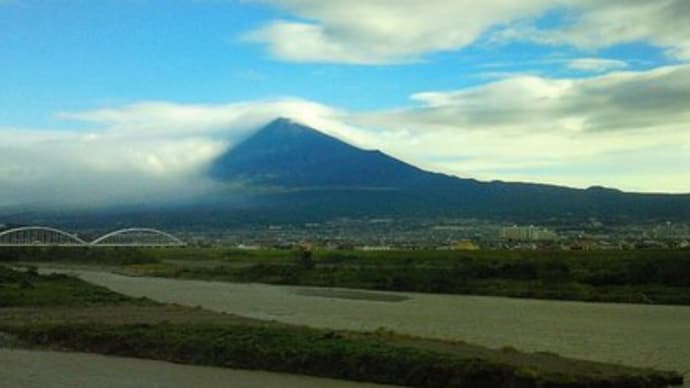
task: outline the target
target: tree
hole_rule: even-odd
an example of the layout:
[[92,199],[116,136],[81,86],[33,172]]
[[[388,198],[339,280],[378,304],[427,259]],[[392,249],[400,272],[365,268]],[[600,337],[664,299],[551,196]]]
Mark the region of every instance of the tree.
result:
[[307,242],[302,242],[296,246],[296,252],[297,260],[299,265],[306,269],[313,269],[315,265],[313,258],[313,245]]

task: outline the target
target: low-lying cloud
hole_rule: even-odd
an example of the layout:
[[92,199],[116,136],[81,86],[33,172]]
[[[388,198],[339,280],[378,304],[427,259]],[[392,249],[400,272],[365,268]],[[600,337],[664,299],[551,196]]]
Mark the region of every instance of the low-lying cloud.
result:
[[145,102],[90,111],[58,113],[61,118],[89,123],[93,129],[68,131],[0,129],[0,205],[55,204],[96,205],[184,199],[217,190],[216,183],[206,178],[207,167],[217,156],[252,133],[258,127],[279,116],[289,117],[364,148],[379,149],[428,169],[474,178],[532,181],[585,187],[595,184],[642,191],[690,192],[690,133],[687,103],[690,99],[690,64],[639,72],[618,72],[590,78],[555,79],[536,76],[515,75],[480,86],[457,90],[416,93],[410,106],[376,112],[350,112],[315,102],[292,98],[216,105]]
[[88,122],[95,128],[87,131],[65,131],[0,129],[0,136],[3,140],[0,151],[0,206],[23,204],[55,204],[97,206],[107,204],[181,200],[207,193],[216,189],[216,184],[206,177],[207,167],[213,159],[254,130],[277,116],[289,116],[317,127],[324,127],[347,138],[347,129],[328,117],[338,115],[335,110],[316,103],[295,99],[271,100],[219,105],[196,105],[165,102],[146,102],[120,107],[81,112],[64,112],[57,115],[64,119]]

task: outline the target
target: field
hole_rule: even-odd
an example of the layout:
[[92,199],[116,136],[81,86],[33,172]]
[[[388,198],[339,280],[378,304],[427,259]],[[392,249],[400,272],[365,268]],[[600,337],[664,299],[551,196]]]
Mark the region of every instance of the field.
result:
[[522,353],[510,347],[494,350],[460,342],[445,342],[405,336],[390,332],[359,333],[316,329],[250,319],[193,308],[163,304],[127,297],[67,276],[41,275],[31,271],[19,271],[0,266],[0,300],[6,301],[0,309],[0,347],[4,338],[6,345],[63,349],[172,361],[181,363],[279,371],[355,380],[425,387],[481,386],[502,387],[564,386],[579,387],[659,387],[683,382],[679,374],[567,359],[548,353]]

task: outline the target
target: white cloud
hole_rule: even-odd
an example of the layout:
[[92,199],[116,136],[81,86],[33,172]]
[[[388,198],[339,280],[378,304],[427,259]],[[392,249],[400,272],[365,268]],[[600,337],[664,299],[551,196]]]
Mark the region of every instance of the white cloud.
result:
[[690,4],[687,0],[660,0],[656,1],[634,0],[609,0],[605,2],[590,0],[587,8],[583,13],[579,21],[564,31],[564,39],[582,47],[593,48],[607,47],[615,44],[639,41],[648,41],[655,45],[665,48],[669,54],[680,59],[690,60]]
[[[247,34],[245,38],[250,41],[265,44],[274,57],[287,61],[364,64],[402,63],[421,60],[426,53],[460,49],[476,41],[490,30],[495,40],[531,40],[547,44],[567,44],[588,50],[595,50],[623,43],[643,41],[662,48],[674,58],[690,60],[690,2],[683,0],[534,0],[527,1],[499,0],[474,1],[464,0],[449,1],[445,0],[398,0],[394,2],[386,0],[255,0],[284,9],[298,19],[275,20]],[[564,22],[552,28],[539,30],[533,22],[547,12],[556,9],[563,10],[567,15]]]
[[624,69],[628,67],[628,65],[625,61],[599,58],[579,58],[573,60],[568,63],[568,68],[579,71],[602,73],[607,71]]
[[631,130],[655,128],[659,125],[675,125],[683,127],[690,114],[686,107],[686,102],[690,97],[690,66],[670,66],[642,72],[618,72],[592,78],[578,79],[555,79],[536,76],[522,75],[506,78],[484,85],[452,91],[418,93],[411,97],[421,105],[416,108],[365,115],[371,117],[394,117],[405,126],[420,125],[428,129],[463,128],[467,130],[489,129],[509,131],[519,126],[534,132],[541,132],[559,128],[580,133],[585,132],[613,131],[621,129]]
[[64,203],[103,205],[101,204],[158,200],[175,200],[205,193],[214,188],[214,183],[207,178],[205,172],[209,163],[227,148],[276,116],[288,116],[356,142],[356,133],[334,119],[339,113],[335,110],[317,103],[295,99],[269,100],[220,105],[180,104],[165,102],[144,102],[122,107],[58,114],[63,119],[91,122],[96,128],[90,131],[35,131],[0,127],[0,206],[21,203],[54,203],[59,198]]
[[263,101],[255,101],[215,105],[193,104],[183,104],[157,101],[137,103],[122,107],[100,109],[82,112],[63,112],[58,114],[58,118],[82,121],[103,125],[112,130],[111,135],[136,134],[140,136],[146,135],[187,136],[197,133],[211,134],[220,132],[226,137],[230,131],[241,134],[269,120],[277,115],[290,115],[305,120],[312,120],[316,117],[336,113],[330,108],[314,102],[291,98],[277,100]]
[[154,197],[163,200],[181,199],[204,192],[212,183],[199,174],[206,159],[222,149],[221,143],[198,137],[175,139],[163,137],[155,138],[144,136],[119,136],[113,131],[106,130],[95,133],[48,131],[19,134],[14,130],[0,129],[0,136],[3,140],[0,151],[0,205],[27,204],[48,204],[97,205],[151,201]]
[[425,92],[412,95],[415,106],[376,112],[352,113],[306,100],[288,99],[213,105],[146,102],[119,107],[82,112],[61,113],[59,117],[93,123],[92,131],[30,131],[14,128],[0,128],[0,205],[63,201],[80,205],[180,199],[212,191],[216,187],[206,176],[206,168],[215,157],[276,116],[286,116],[365,148],[379,149],[428,169],[483,179],[522,180],[584,187],[596,184],[631,190],[690,192],[690,111],[686,108],[690,97],[690,64],[641,72],[618,72],[590,78],[556,79],[526,75],[515,75],[480,86],[458,90]]
[[[690,170],[681,166],[690,165],[690,113],[685,105],[690,98],[690,66],[676,66],[641,72],[623,72],[585,79],[554,79],[532,76],[515,76],[477,87],[452,91],[418,93],[412,97],[418,106],[396,110],[361,114],[352,120],[359,125],[385,129],[380,139],[388,151],[430,168],[485,179],[526,180],[580,186],[598,184],[618,187],[629,190],[690,192]],[[397,136],[396,142],[385,140]],[[672,161],[667,167],[661,161]]]
[[420,60],[421,55],[431,52],[457,49],[473,42],[491,26],[538,15],[551,3],[547,0],[516,1],[508,0],[488,0],[480,2],[463,0],[458,1],[436,0],[398,0],[394,2],[385,0],[352,1],[346,0],[266,0],[262,1],[287,10],[305,21],[275,21],[247,34],[246,39],[267,44],[272,55],[281,59],[299,62],[328,62],[362,64],[401,63]]
[[690,3],[686,0],[659,0],[655,1],[639,0],[563,0],[558,2],[568,15],[566,23],[549,29],[539,29],[528,23],[512,26],[499,33],[505,39],[526,39],[548,44],[568,44],[587,50],[595,50],[623,43],[645,42],[664,49],[669,56],[681,60],[690,60],[690,22]]

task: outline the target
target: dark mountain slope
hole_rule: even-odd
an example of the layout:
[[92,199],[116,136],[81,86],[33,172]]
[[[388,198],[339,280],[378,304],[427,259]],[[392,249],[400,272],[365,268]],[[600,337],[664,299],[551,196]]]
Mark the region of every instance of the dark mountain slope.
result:
[[211,175],[216,179],[228,181],[245,181],[257,185],[279,186],[292,188],[321,187],[345,187],[396,188],[417,186],[430,180],[437,179],[430,173],[391,157],[379,151],[368,151],[357,148],[325,134],[286,119],[276,119],[251,137],[220,157],[212,166]]
[[282,192],[266,192],[254,198],[266,212],[328,217],[363,215],[413,216],[448,216],[507,217],[531,219],[558,217],[578,218],[595,217],[628,219],[651,218],[690,219],[690,195],[639,194],[601,188],[583,190],[557,186],[525,183],[484,182],[428,172],[377,151],[362,150],[318,131],[285,119],[277,119],[243,142],[219,157],[211,167],[210,175],[217,180],[227,182],[240,182],[254,187],[285,188]]

